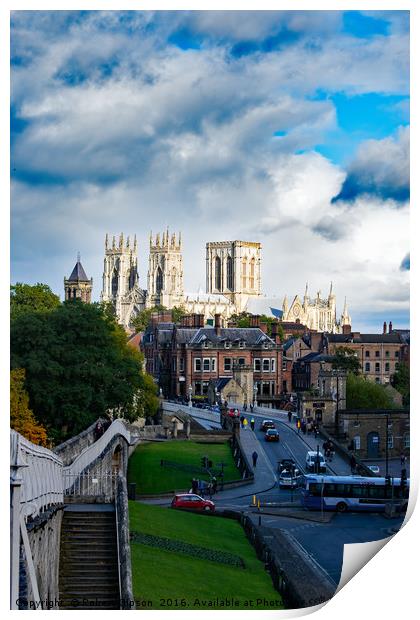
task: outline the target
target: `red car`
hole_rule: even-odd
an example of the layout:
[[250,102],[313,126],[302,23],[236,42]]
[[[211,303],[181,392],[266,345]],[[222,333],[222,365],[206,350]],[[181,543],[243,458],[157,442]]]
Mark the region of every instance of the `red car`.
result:
[[195,494],[187,493],[189,494],[184,494],[176,495],[173,499],[171,505],[172,508],[180,508],[184,509],[211,512],[215,511],[215,504],[211,501],[203,498]]
[[268,429],[266,433],[265,434],[265,440],[268,441],[273,441],[278,442],[279,440],[279,434],[277,430],[275,429]]

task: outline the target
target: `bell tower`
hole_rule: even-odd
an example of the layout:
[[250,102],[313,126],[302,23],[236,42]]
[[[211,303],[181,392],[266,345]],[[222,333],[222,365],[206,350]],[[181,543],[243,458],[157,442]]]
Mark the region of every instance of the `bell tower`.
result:
[[137,260],[137,240],[135,235],[133,243],[131,243],[129,235],[124,241],[124,236],[122,232],[117,240],[114,235],[110,243],[107,233],[105,240],[105,251],[103,281],[103,287],[101,297],[101,301],[113,303],[117,316],[121,318],[123,298],[135,288],[138,283]]
[[161,305],[169,309],[175,306],[182,306],[184,301],[183,268],[182,246],[181,233],[179,233],[177,238],[175,233],[169,234],[169,228],[161,236],[158,232],[154,240],[150,232],[149,249],[148,290],[147,306],[150,307]]
[[64,284],[65,300],[78,299],[86,303],[91,303],[91,298],[93,283],[93,279],[88,278],[80,261],[80,253],[78,253],[76,264],[69,278],[68,279],[64,278]]

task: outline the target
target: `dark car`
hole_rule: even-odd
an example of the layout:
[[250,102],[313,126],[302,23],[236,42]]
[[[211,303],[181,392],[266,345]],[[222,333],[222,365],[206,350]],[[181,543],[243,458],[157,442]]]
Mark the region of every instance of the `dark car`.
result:
[[215,504],[211,500],[207,500],[198,495],[189,493],[187,494],[183,494],[175,495],[172,501],[171,506],[173,508],[179,508],[198,511],[213,512],[215,509]]
[[273,421],[271,420],[263,420],[260,426],[260,430],[262,431],[266,431],[269,429],[275,429],[275,425]]
[[277,430],[275,429],[268,429],[266,433],[265,434],[265,440],[267,441],[271,441],[278,442],[279,440],[279,434]]
[[287,459],[283,459],[280,461],[278,461],[278,472],[281,472],[285,470],[290,471],[294,470],[297,467],[295,461],[292,459],[285,458]]

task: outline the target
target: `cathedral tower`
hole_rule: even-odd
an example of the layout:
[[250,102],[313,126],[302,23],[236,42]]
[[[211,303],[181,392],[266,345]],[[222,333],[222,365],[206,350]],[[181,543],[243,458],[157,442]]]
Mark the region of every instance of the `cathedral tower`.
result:
[[113,303],[118,318],[123,319],[122,304],[127,295],[138,285],[137,258],[137,241],[135,235],[133,244],[130,243],[130,237],[128,237],[124,243],[124,237],[122,232],[117,243],[114,235],[110,244],[107,233],[105,240],[105,251],[103,281],[103,288],[101,296],[101,301]]
[[161,305],[171,309],[175,306],[182,306],[184,301],[183,265],[181,234],[180,232],[177,239],[175,233],[170,235],[168,228],[161,237],[158,232],[153,242],[152,232],[150,235],[149,249],[148,294],[147,305],[150,307]]
[[256,242],[234,241],[210,242],[206,244],[206,289],[209,294],[221,294],[227,297],[240,308],[243,309],[249,296],[261,296],[261,244]]
[[91,303],[91,298],[93,283],[93,279],[88,279],[86,274],[80,261],[80,254],[78,254],[76,264],[69,278],[68,279],[64,278],[64,284],[65,300],[78,299],[86,303]]

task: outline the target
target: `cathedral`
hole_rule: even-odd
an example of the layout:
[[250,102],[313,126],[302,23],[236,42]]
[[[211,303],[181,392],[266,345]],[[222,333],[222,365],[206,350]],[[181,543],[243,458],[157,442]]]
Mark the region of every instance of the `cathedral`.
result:
[[232,315],[244,312],[271,314],[283,321],[299,322],[313,330],[340,333],[343,326],[351,323],[346,302],[340,322],[336,321],[336,300],[331,287],[328,299],[322,299],[319,291],[315,300],[309,297],[307,287],[302,301],[297,295],[289,307],[286,296],[280,309],[277,301],[269,300],[261,294],[261,243],[239,241],[207,242],[206,247],[206,293],[191,294],[184,291],[184,278],[181,234],[170,234],[167,229],[162,235],[150,235],[147,280],[147,290],[140,287],[137,265],[137,239],[124,238],[123,234],[110,240],[106,234],[102,292],[101,301],[113,303],[119,322],[128,330],[132,319],[144,309],[162,305],[169,309],[176,307],[183,308],[187,314],[202,314],[207,319],[213,319],[216,314],[220,314],[225,323]]

